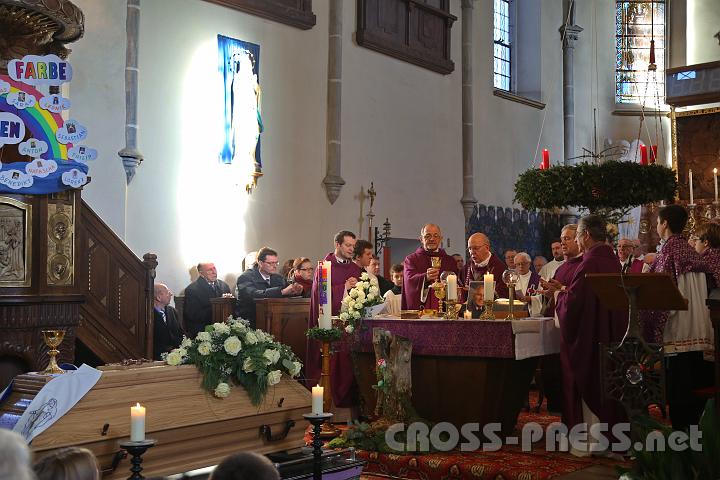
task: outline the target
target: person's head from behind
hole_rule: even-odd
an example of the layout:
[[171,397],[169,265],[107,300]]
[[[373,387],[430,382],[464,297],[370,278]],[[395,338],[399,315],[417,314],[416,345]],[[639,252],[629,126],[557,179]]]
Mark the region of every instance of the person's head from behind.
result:
[[681,234],[685,227],[688,219],[688,214],[684,207],[674,204],[663,207],[658,211],[657,226],[657,233],[661,238],[666,240],[674,234]]
[[16,433],[8,429],[0,428],[0,479],[5,480],[33,480],[34,478],[30,464],[30,451],[23,437]]
[[579,246],[584,252],[588,252],[593,247],[597,244],[606,242],[607,236],[606,221],[600,216],[593,214],[589,214],[581,218],[578,224],[576,234],[576,239]]
[[92,452],[84,448],[74,447],[68,447],[59,449],[45,456],[36,462],[33,467],[38,480],[100,480],[100,474],[96,459]]
[[391,279],[394,285],[399,286],[397,287],[402,287],[403,283],[403,272],[404,268],[402,264],[394,264],[391,268]]
[[280,480],[279,473],[270,460],[263,456],[252,452],[241,452],[225,458],[215,469],[212,473],[209,480]]

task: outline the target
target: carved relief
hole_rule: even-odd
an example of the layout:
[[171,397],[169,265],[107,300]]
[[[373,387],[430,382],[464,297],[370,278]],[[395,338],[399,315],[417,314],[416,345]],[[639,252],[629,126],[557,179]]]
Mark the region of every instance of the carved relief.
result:
[[676,112],[671,121],[673,148],[673,166],[676,170],[679,181],[679,198],[686,201],[689,197],[689,188],[688,171],[692,168],[694,184],[694,197],[696,201],[704,199],[712,200],[714,196],[713,169],[717,167],[720,160],[720,137],[718,133],[720,129],[720,108],[705,109]]
[[26,287],[31,285],[31,247],[32,243],[30,226],[32,221],[32,206],[8,197],[0,196],[0,287]]
[[75,206],[73,202],[74,196],[61,193],[52,196],[48,204],[48,218],[47,229],[48,233],[47,248],[48,252],[47,259],[47,284],[53,286],[70,285],[74,284],[74,266]]

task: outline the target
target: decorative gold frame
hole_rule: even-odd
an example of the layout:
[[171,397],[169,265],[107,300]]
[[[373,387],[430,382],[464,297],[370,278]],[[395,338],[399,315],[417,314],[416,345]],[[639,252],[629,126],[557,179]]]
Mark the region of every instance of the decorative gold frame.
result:
[[24,212],[24,260],[25,274],[23,279],[19,281],[0,280],[0,288],[17,287],[31,287],[32,263],[32,205],[20,201],[6,196],[0,196],[0,204],[10,205]]
[[[671,127],[671,144],[672,168],[675,172],[676,179],[679,183],[678,160],[677,124],[677,118],[713,114],[720,113],[720,107],[716,107],[690,110],[677,112],[675,107],[673,105],[669,114]],[[679,198],[679,189],[675,196],[677,201]]]

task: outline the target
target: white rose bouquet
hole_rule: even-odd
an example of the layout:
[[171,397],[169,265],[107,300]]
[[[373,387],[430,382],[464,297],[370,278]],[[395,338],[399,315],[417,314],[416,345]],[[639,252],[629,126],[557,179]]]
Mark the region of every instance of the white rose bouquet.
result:
[[229,396],[232,382],[241,384],[248,393],[254,406],[261,404],[269,387],[279,383],[283,374],[296,378],[303,367],[289,346],[275,342],[272,336],[262,331],[250,328],[247,321],[230,317],[227,323],[217,323],[207,326],[203,332],[199,332],[194,340],[183,338],[181,346],[164,355],[164,359],[169,365],[194,364],[201,372],[203,376],[202,386],[220,399]]
[[380,294],[377,278],[369,276],[367,272],[363,272],[355,287],[352,288],[347,296],[342,300],[341,307],[340,319],[345,325],[345,332],[352,334],[357,329],[361,321],[367,314],[367,309],[374,306],[384,303],[384,299]]

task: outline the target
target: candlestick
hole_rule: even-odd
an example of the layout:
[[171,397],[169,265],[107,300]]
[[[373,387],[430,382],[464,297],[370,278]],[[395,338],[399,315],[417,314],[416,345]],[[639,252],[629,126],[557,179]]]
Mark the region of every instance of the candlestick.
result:
[[651,148],[651,152],[652,154],[650,159],[650,163],[653,164],[657,161],[657,145],[652,145]]
[[447,300],[451,301],[458,299],[457,286],[457,277],[455,274],[451,274],[446,277],[447,287]]
[[494,274],[485,274],[483,278],[484,282],[483,288],[485,301],[494,299],[495,284],[494,283]]
[[714,188],[714,200],[717,204],[718,200],[718,185],[717,168],[713,168]]
[[689,169],[689,188],[690,204],[694,206],[694,201],[693,182],[693,174],[691,169]]
[[322,329],[332,329],[332,323],[331,319],[332,311],[332,303],[331,272],[331,261],[323,261],[318,263],[318,268],[321,268],[321,275],[320,279],[321,283],[320,287],[320,315],[318,321],[319,327]]
[[323,413],[323,402],[324,388],[318,385],[312,388],[312,414],[318,415]]
[[647,146],[643,145],[640,145],[640,152],[641,156],[640,161],[641,165],[648,165],[648,161]]
[[139,442],[145,440],[145,418],[146,408],[137,403],[136,406],[131,406],[131,431],[130,440],[134,442]]

